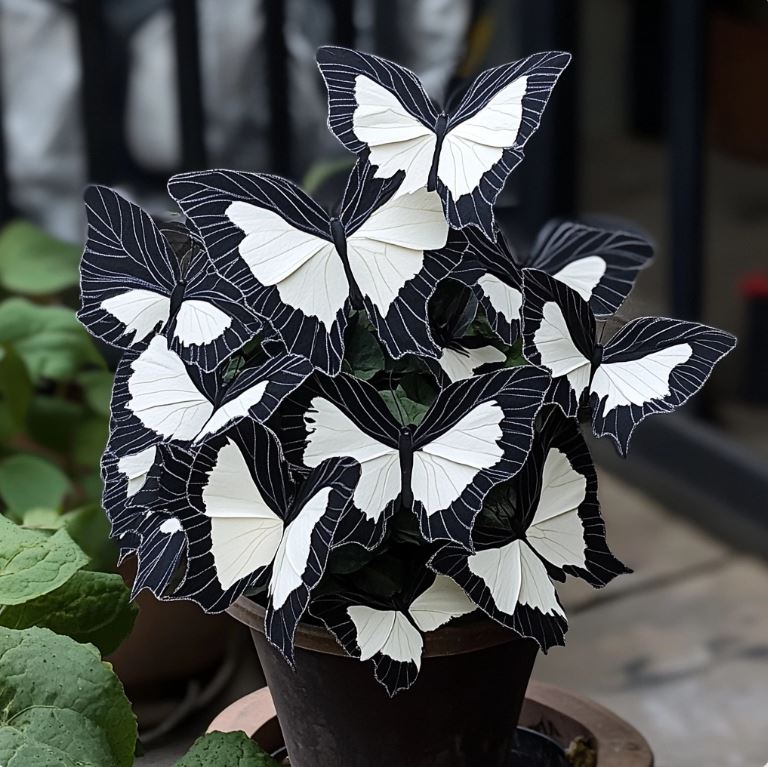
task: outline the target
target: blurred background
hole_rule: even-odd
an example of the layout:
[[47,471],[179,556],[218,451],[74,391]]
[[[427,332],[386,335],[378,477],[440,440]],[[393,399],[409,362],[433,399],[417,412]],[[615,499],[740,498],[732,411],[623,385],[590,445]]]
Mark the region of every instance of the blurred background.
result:
[[[313,59],[317,45],[335,43],[377,53],[413,68],[436,99],[483,69],[544,49],[568,49],[575,58],[556,88],[541,125],[499,202],[500,220],[517,247],[525,248],[548,218],[565,217],[642,229],[657,243],[656,263],[641,278],[624,314],[665,314],[719,326],[740,336],[739,348],[718,368],[707,390],[677,416],[646,421],[635,439],[629,462],[621,464],[604,443],[594,447],[607,472],[603,499],[614,549],[638,574],[607,595],[565,594],[574,614],[571,645],[539,664],[539,677],[574,687],[612,706],[647,734],[663,765],[762,764],[768,759],[765,716],[768,693],[768,574],[761,560],[768,552],[768,2],[755,0],[197,0],[0,0],[0,225],[0,344],[18,352],[32,391],[24,413],[1,411],[0,493],[7,506],[8,461],[19,450],[43,453],[86,500],[98,499],[97,457],[107,428],[98,386],[105,386],[73,324],[38,314],[44,308],[76,305],[78,250],[85,234],[81,191],[89,181],[110,184],[160,217],[175,215],[164,182],[175,171],[213,167],[276,172],[317,189],[351,165],[351,159],[326,129],[326,93]],[[0,408],[9,409],[18,369],[0,363]],[[30,314],[23,322],[2,307],[21,299]],[[69,403],[51,410],[52,395]],[[45,368],[52,352],[65,358]]]

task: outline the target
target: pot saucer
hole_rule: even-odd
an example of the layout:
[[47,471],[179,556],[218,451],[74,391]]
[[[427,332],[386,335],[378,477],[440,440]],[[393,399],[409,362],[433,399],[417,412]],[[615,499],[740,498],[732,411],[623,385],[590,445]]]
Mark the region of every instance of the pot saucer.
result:
[[[538,767],[566,767],[571,764],[590,765],[594,767],[653,767],[653,755],[644,737],[629,724],[602,706],[580,695],[549,685],[532,682],[529,686],[521,715],[518,742],[522,764]],[[284,753],[283,739],[270,691],[265,687],[239,699],[221,712],[209,725],[208,731],[243,731],[260,744],[262,748],[274,754]]]

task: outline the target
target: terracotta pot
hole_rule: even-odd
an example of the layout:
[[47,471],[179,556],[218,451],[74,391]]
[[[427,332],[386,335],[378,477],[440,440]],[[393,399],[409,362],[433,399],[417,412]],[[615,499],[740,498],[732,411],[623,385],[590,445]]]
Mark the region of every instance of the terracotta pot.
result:
[[[188,602],[161,602],[145,590],[136,599],[139,611],[133,631],[123,644],[108,659],[132,697],[156,696],[165,692],[164,683],[189,679],[216,667],[221,663],[236,629],[224,615],[207,615],[195,604]],[[132,582],[135,572],[135,563],[131,558],[118,569],[128,584]]]
[[[521,726],[548,735],[567,757],[568,763],[585,767],[653,767],[654,759],[648,744],[639,732],[608,710],[588,699],[552,686],[532,682],[528,688],[520,719]],[[270,690],[263,688],[235,702],[217,716],[208,728],[208,732],[219,731],[225,732],[243,731],[271,753],[280,753],[285,743]],[[532,762],[525,767],[539,767],[539,763]],[[414,764],[407,759],[400,764]],[[374,725],[369,723],[369,733]]]
[[533,641],[509,637],[510,633],[484,617],[473,621],[450,624],[426,636],[421,671],[414,686],[390,699],[374,678],[372,665],[347,657],[331,635],[323,629],[301,623],[296,634],[296,669],[294,673],[263,635],[264,609],[250,600],[241,598],[228,611],[249,627],[284,730],[292,767],[391,767],[395,764],[417,767],[486,767],[491,764],[503,767],[513,746],[515,728],[538,648]]

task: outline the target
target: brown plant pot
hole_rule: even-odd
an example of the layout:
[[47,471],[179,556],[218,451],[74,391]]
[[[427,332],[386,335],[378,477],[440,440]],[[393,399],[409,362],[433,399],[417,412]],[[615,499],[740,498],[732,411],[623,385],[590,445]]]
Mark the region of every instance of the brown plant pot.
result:
[[[225,616],[207,615],[195,604],[188,602],[161,602],[145,590],[136,599],[139,611],[133,630],[124,643],[107,659],[114,665],[116,673],[134,698],[161,693],[168,682],[186,680],[216,667],[221,663],[230,644],[235,628]],[[135,574],[135,563],[132,559],[119,566],[119,572],[130,586]]]
[[[653,755],[646,741],[636,729],[603,707],[586,698],[553,686],[532,682],[529,686],[520,719],[521,726],[547,734],[567,757],[567,763],[581,767],[653,767],[654,761]],[[208,727],[208,732],[222,732],[243,731],[269,753],[278,753],[283,750],[285,742],[270,690],[263,688],[236,701],[219,714]],[[370,734],[376,734],[373,723],[368,724]],[[400,764],[409,765],[414,764],[407,759]],[[525,767],[537,767],[537,763],[532,762]]]
[[448,625],[426,636],[421,671],[414,686],[390,699],[374,678],[371,664],[347,657],[327,630],[301,623],[296,633],[296,671],[292,670],[264,636],[264,609],[249,599],[241,598],[228,611],[249,627],[283,728],[292,767],[387,767],[406,764],[415,767],[473,767],[504,766],[514,743],[514,733],[538,648],[531,640],[518,639],[486,618]]

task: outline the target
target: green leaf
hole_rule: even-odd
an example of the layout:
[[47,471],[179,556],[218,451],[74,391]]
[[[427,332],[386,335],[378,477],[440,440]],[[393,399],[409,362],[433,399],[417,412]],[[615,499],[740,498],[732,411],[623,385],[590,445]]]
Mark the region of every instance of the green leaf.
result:
[[103,481],[101,477],[100,470],[96,469],[81,476],[79,482],[83,495],[83,501],[90,503],[100,503],[103,493]]
[[113,375],[110,371],[102,370],[91,370],[82,372],[78,377],[77,381],[83,391],[85,400],[91,410],[96,414],[109,417],[110,413],[110,405],[113,381]]
[[48,379],[69,381],[74,379],[79,372],[90,367],[105,368],[106,364],[84,329],[77,321],[73,310],[59,306],[41,306],[21,298],[10,298],[0,303],[0,344],[13,343],[17,352],[24,361],[33,382]]
[[272,758],[243,732],[213,732],[198,738],[184,757],[176,763],[173,767],[279,767],[279,763]]
[[16,433],[23,428],[33,393],[33,387],[23,361],[10,344],[0,346],[0,434],[6,437]]
[[[13,728],[29,742],[64,752],[75,764],[82,763],[99,767],[128,767],[132,766],[136,739],[136,721],[121,684],[108,663],[102,662],[96,647],[81,644],[43,628],[16,630],[0,628],[0,728]],[[40,761],[40,766],[57,763]],[[19,767],[27,767],[28,762],[19,762]],[[65,760],[60,763],[69,766]]]
[[429,407],[434,401],[439,393],[439,389],[436,385],[432,375],[428,376],[422,373],[406,373],[401,378],[399,387],[406,396],[414,402]]
[[105,572],[111,572],[115,570],[118,554],[116,544],[109,538],[110,532],[110,523],[99,502],[93,502],[72,511],[62,516],[62,521],[71,537],[89,557],[91,561],[87,569]]
[[72,456],[76,464],[90,468],[98,467],[108,438],[108,420],[102,416],[90,415],[79,422],[75,430]]
[[18,453],[10,456],[0,461],[0,496],[10,510],[18,514],[33,508],[58,508],[62,503],[64,498],[71,489],[71,481],[57,466],[42,458],[30,454]]
[[131,600],[130,591],[120,575],[99,572],[81,571],[76,573],[61,587],[43,596],[20,605],[0,609],[0,626],[16,629],[25,629],[34,626],[48,628],[57,633],[66,635],[81,643],[90,643],[96,646],[104,656],[112,653],[131,632],[138,609]]
[[69,580],[74,574],[88,563],[88,558],[64,528],[49,536],[41,532],[20,527],[0,516],[0,605],[17,605],[44,595],[58,588]]
[[397,421],[405,425],[411,424],[415,425],[419,423],[430,406],[413,401],[407,396],[402,388],[399,386],[393,391],[389,390],[385,390],[378,392]]
[[506,349],[507,358],[505,363],[505,367],[521,366],[529,364],[523,355],[522,350],[522,340],[518,339],[513,347],[505,347]]
[[13,221],[0,230],[0,285],[7,291],[37,296],[53,294],[62,290],[75,287],[79,284],[79,271],[80,249],[70,244],[56,239],[29,223],[22,221]]
[[38,395],[33,398],[28,414],[27,425],[29,435],[37,444],[63,454],[69,454],[73,448],[74,436],[77,425],[86,415],[87,411],[83,405],[51,396]]
[[98,765],[81,761],[76,762],[69,756],[60,750],[34,740],[30,735],[13,727],[3,726],[0,730],[0,765],[19,765],[25,767],[98,767]]
[[345,345],[345,360],[348,364],[351,373],[361,379],[368,380],[385,367],[385,357],[379,342],[370,330],[358,318],[350,326],[346,334]]
[[54,531],[60,529],[66,525],[66,517],[56,510],[41,508],[33,508],[24,512],[22,516],[22,526],[27,529],[33,529],[47,531]]

